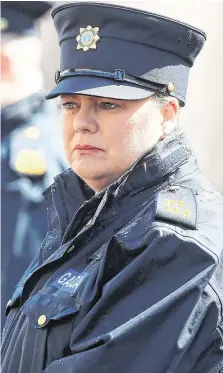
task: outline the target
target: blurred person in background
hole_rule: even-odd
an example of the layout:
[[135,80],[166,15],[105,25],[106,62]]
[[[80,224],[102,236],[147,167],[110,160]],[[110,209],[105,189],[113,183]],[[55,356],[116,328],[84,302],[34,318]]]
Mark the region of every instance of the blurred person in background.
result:
[[43,89],[43,78],[40,66],[42,50],[41,41],[35,29],[35,21],[41,17],[51,8],[52,2],[37,1],[33,2],[26,1],[22,2],[5,1],[1,3],[1,114],[2,151],[1,156],[2,174],[1,209],[2,233],[1,239],[2,251],[1,287],[2,291],[1,322],[4,327],[5,306],[12,294],[14,287],[38,251],[47,229],[47,218],[42,193],[54,180],[54,176],[63,171],[67,165],[63,153],[60,132],[58,106],[45,103]]

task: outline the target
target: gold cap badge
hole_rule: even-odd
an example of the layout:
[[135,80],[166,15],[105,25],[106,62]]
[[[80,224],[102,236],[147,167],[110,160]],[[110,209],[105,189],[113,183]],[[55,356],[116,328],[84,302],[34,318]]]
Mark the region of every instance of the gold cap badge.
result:
[[100,40],[100,38],[98,34],[99,30],[98,26],[93,28],[93,27],[89,25],[85,28],[80,28],[80,34],[76,37],[77,43],[78,41],[77,49],[83,49],[83,51],[87,51],[90,49],[96,49],[97,47],[96,43]]

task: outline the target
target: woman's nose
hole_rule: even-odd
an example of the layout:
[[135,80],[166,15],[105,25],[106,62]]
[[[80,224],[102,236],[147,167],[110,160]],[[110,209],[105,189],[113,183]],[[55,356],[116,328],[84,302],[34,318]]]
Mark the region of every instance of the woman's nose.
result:
[[89,105],[81,105],[81,106],[78,113],[75,117],[73,121],[73,127],[75,132],[85,132],[85,131],[93,133],[97,131],[97,123],[95,115],[95,110]]

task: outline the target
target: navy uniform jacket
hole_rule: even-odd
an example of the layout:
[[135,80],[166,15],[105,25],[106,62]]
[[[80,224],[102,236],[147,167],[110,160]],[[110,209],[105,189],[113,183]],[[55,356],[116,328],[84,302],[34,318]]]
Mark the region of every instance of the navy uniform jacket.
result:
[[38,256],[17,286],[8,309],[8,317],[3,337],[2,358],[2,373],[114,373],[220,373],[223,368],[223,328],[222,317],[223,263],[222,259],[223,237],[222,227],[223,211],[223,199],[206,180],[199,170],[196,160],[184,136],[176,131],[159,143],[116,182],[103,191],[91,197],[90,193],[87,201],[78,209],[82,192],[78,187],[79,180],[70,169],[55,179],[55,184],[44,193],[48,207],[49,229]]
[[[4,312],[6,304],[12,295],[13,290],[20,278],[36,255],[47,231],[47,219],[44,201],[42,194],[47,187],[52,184],[54,176],[63,171],[67,166],[65,161],[60,132],[59,115],[59,110],[45,101],[42,93],[36,93],[16,103],[2,107],[1,116],[2,131],[1,146],[1,178],[1,206],[1,222],[2,233],[1,237],[2,257],[2,266],[1,270],[2,286],[1,308],[2,326],[4,322]],[[26,168],[23,174],[21,166]],[[34,159],[29,158],[34,154]]]

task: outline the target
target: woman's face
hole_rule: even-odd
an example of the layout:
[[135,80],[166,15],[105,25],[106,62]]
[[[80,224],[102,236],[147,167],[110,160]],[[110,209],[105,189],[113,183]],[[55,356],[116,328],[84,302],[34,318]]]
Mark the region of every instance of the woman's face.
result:
[[67,159],[73,171],[77,174],[92,188],[96,191],[100,191],[117,179],[126,171],[127,171],[140,156],[151,148],[159,140],[162,135],[162,130],[163,116],[159,107],[150,99],[136,100],[132,101],[111,99],[78,95],[62,95],[61,100],[62,128],[65,151]]

